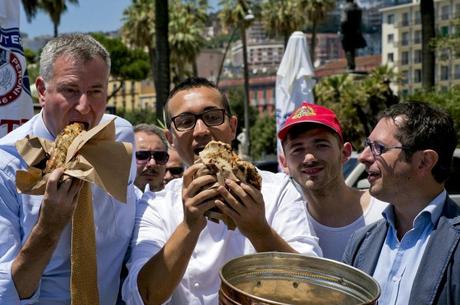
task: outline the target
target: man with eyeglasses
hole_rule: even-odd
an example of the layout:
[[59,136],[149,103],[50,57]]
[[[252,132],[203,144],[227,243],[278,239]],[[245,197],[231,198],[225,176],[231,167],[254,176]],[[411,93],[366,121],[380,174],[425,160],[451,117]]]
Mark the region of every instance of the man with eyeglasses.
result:
[[[224,94],[212,83],[202,78],[190,78],[173,88],[165,107],[169,140],[187,166],[182,179],[175,179],[167,184],[164,191],[155,193],[155,197],[145,202],[140,200],[132,245],[131,259],[128,263],[129,275],[123,286],[123,296],[127,304],[160,304],[166,302],[170,304],[218,304],[218,292],[220,287],[219,270],[229,259],[246,254],[264,251],[300,252],[309,255],[322,254],[316,240],[311,236],[302,199],[285,175],[259,171],[262,178],[262,191],[248,184],[226,180],[226,187],[206,188],[216,182],[215,176],[207,175],[195,179],[194,174],[205,165],[200,163],[194,164],[200,151],[212,140],[230,143],[236,136],[237,118],[231,114],[229,104]],[[204,213],[216,205],[233,220],[237,228],[231,231],[225,224],[208,221]],[[217,197],[224,197],[225,203],[221,201]]]
[[136,150],[135,156],[136,158],[137,174],[135,184],[138,189],[138,196],[141,197],[141,194],[147,191],[157,192],[164,188],[163,178],[165,177],[166,164],[169,158],[168,151],[168,144],[163,130],[157,126],[143,123],[144,124],[138,124],[134,129]]
[[184,166],[182,160],[175,149],[170,147],[168,150],[169,157],[168,161],[166,165],[166,169],[163,181],[165,185],[172,180],[178,178],[182,177],[184,170]]
[[340,124],[334,112],[327,108],[317,104],[303,103],[287,119],[279,131],[278,136],[281,141],[285,156],[283,166],[288,168],[289,174],[305,200],[307,214],[315,235],[319,238],[319,244],[322,250],[324,257],[336,260],[341,260],[348,240],[355,231],[382,218],[381,212],[388,205],[370,196],[368,192],[349,187],[345,183],[342,167],[352,153],[352,144],[344,141]]
[[405,103],[394,105],[385,111],[366,141],[366,146],[358,159],[366,165],[371,195],[391,204],[383,211],[385,218],[355,233],[350,240],[344,256],[344,261],[372,275],[381,285],[381,296],[378,301],[379,305],[458,304],[460,297],[460,208],[450,199],[444,187],[450,173],[454,149],[457,144],[457,137],[452,118],[443,111],[423,103]]

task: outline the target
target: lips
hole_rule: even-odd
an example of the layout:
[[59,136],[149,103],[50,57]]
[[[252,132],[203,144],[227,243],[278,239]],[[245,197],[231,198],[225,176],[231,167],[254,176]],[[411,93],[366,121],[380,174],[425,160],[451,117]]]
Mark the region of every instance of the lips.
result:
[[304,173],[311,176],[314,175],[318,174],[323,168],[321,167],[308,167],[306,168],[305,168],[301,171]]
[[380,172],[373,170],[367,170],[368,176],[368,178],[367,178],[370,184],[372,184],[376,180],[381,177]]

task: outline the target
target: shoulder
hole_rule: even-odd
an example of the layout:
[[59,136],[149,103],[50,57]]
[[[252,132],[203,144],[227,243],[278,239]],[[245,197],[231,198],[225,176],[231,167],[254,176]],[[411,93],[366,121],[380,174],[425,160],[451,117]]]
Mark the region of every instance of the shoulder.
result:
[[103,122],[115,119],[114,124],[115,122],[116,136],[116,140],[119,141],[134,143],[134,136],[133,127],[131,123],[125,119],[115,115],[109,114],[104,114],[102,119],[101,121]]

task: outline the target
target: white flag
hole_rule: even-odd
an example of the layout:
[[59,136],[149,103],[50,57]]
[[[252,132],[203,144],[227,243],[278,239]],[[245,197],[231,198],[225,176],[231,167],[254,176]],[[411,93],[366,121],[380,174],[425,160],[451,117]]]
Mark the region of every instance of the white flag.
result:
[[4,135],[25,122],[33,116],[33,104],[30,92],[29,80],[26,69],[26,62],[22,48],[19,27],[19,0],[1,0],[0,3],[0,138]]
[[[312,65],[305,35],[303,32],[295,31],[290,37],[277,73],[276,82],[276,122],[277,132],[290,114],[304,102],[314,103],[313,88],[315,84],[314,75],[314,70]],[[278,157],[282,153],[281,146],[278,139]]]

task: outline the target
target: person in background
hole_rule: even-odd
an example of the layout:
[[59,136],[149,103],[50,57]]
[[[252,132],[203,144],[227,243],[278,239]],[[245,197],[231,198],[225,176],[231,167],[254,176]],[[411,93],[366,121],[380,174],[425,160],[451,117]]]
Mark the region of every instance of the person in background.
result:
[[347,0],[342,10],[341,14],[340,33],[342,37],[341,41],[342,43],[342,47],[345,53],[347,62],[347,67],[348,71],[354,71],[356,67],[355,60],[356,50],[368,46],[363,36],[361,31],[362,21],[362,11],[360,7],[352,0]]
[[[28,135],[40,137],[52,141],[71,122],[82,122],[88,129],[115,118],[116,140],[134,144],[134,137],[131,123],[121,118],[105,113],[110,66],[110,56],[106,49],[97,41],[89,35],[75,33],[62,35],[51,40],[44,46],[40,58],[40,73],[35,83],[42,108],[41,112],[19,127],[0,139],[0,304],[70,304],[71,250],[71,221],[76,205],[79,191],[82,185],[80,180],[72,178],[61,180],[64,170],[60,168],[53,171],[48,178],[43,196],[21,194],[17,192],[15,174],[18,169],[24,170],[28,167],[15,148],[15,143]],[[92,185],[92,199],[96,234],[97,274],[99,294],[99,304],[112,305],[116,302],[120,281],[120,272],[134,226],[136,199],[134,189],[135,169],[134,162],[131,167],[128,188],[128,199],[126,204],[118,201],[97,186]]]
[[165,186],[170,180],[182,177],[184,170],[184,166],[182,161],[176,150],[174,148],[170,147],[168,150],[169,158],[168,163],[167,161],[164,179],[163,179]]
[[[173,180],[167,184],[164,191],[156,193],[150,200],[139,200],[130,260],[127,264],[130,273],[123,286],[123,297],[127,304],[160,304],[166,302],[170,304],[200,304],[209,305],[218,303],[218,292],[220,285],[219,270],[228,260],[244,254],[269,251],[299,252],[308,255],[321,254],[317,241],[311,236],[302,198],[289,181],[286,175],[259,171],[262,178],[262,191],[247,183],[225,180],[226,187],[208,188],[218,180],[212,175],[206,175],[196,178],[195,173],[205,165],[194,162],[209,141],[216,140],[229,144],[236,136],[237,119],[231,112],[227,98],[214,84],[203,78],[190,78],[177,85],[171,92],[165,107],[168,138],[187,167],[182,178]],[[204,213],[216,205],[235,222],[237,228],[231,231],[225,224],[209,221]]]
[[343,261],[373,276],[381,286],[381,294],[378,305],[416,305],[420,304],[431,305],[459,304],[460,295],[460,207],[450,199],[444,187],[451,170],[453,154],[457,144],[457,137],[452,118],[445,112],[427,104],[414,102],[394,105],[386,110],[365,142],[365,148],[358,160],[366,166],[371,195],[390,204],[385,210],[383,219],[355,233],[350,240]]
[[169,159],[168,150],[168,143],[162,129],[154,125],[146,124],[139,124],[134,127],[136,150],[135,156],[136,160],[137,172],[135,184],[138,189],[138,196],[148,190],[155,192],[162,190],[164,187],[163,179],[165,175],[166,165]]
[[353,232],[381,218],[381,213],[387,204],[371,197],[368,192],[352,188],[345,184],[342,167],[352,153],[352,144],[344,141],[341,126],[334,112],[328,108],[314,104],[304,103],[290,115],[278,133],[285,155],[285,167],[288,167],[290,175],[306,201],[307,215],[312,225],[314,234],[319,238],[319,244],[322,250],[324,257],[336,260],[341,260],[348,240]]

